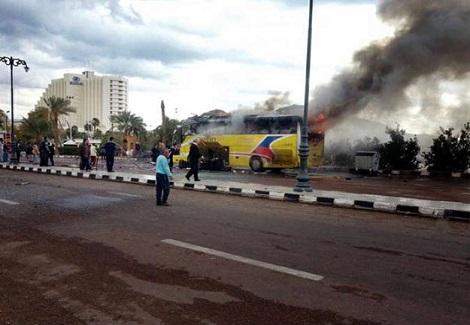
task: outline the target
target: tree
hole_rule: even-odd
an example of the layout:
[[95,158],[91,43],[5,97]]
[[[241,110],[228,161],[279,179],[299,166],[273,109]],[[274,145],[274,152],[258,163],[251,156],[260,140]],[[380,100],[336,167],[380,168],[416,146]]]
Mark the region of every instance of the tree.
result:
[[87,122],[84,126],[84,130],[88,132],[89,132],[91,131],[93,127],[92,128],[92,124],[88,123]]
[[52,96],[44,100],[46,106],[42,106],[38,108],[47,109],[48,113],[55,145],[58,146],[60,145],[60,137],[59,124],[59,120],[61,116],[76,112],[76,109],[70,106],[71,103],[70,100],[59,97]]
[[18,137],[25,140],[37,143],[41,142],[42,138],[45,136],[50,136],[52,132],[51,131],[51,125],[48,119],[48,109],[39,107],[35,110],[28,113],[28,117],[23,119],[18,129]]
[[470,122],[465,124],[459,135],[454,136],[454,128],[445,129],[441,128],[441,133],[437,138],[433,139],[433,143],[430,149],[430,152],[424,153],[425,162],[429,170],[453,172],[465,172],[470,166]]
[[387,128],[386,132],[390,137],[390,141],[384,144],[382,144],[379,151],[381,156],[381,164],[383,168],[390,170],[412,170],[417,169],[418,165],[417,155],[419,154],[420,150],[416,136],[405,141],[405,137],[406,131],[402,129],[401,130],[398,124],[395,129]]
[[97,118],[93,118],[91,122],[91,123],[93,130],[93,136],[94,138],[97,137],[97,129],[100,124],[100,120]]
[[126,136],[133,135],[138,136],[145,132],[145,128],[146,124],[144,123],[142,118],[128,111],[123,112],[116,115],[112,115],[110,119],[111,121],[117,128],[121,132]]
[[6,112],[4,110],[0,110],[0,128],[6,131],[7,129],[7,120],[8,116]]
[[[173,136],[175,131],[177,127],[180,122],[178,120],[174,119],[170,119],[166,116],[166,130],[163,130],[162,124],[155,129],[155,131],[159,138],[159,141],[164,141],[162,140],[166,139],[167,144],[171,145],[173,141]],[[165,133],[164,135],[164,131],[166,131]]]

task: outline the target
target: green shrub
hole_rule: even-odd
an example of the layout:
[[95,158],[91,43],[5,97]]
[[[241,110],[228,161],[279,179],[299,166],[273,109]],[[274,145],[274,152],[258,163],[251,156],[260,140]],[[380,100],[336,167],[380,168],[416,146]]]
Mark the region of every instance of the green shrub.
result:
[[424,158],[429,170],[435,171],[456,172],[465,172],[470,166],[470,122],[466,124],[458,136],[454,136],[452,128],[446,129],[441,128],[441,133],[438,138],[433,139],[433,144],[430,149],[430,152],[424,153]]
[[389,134],[391,140],[384,144],[382,144],[379,150],[381,157],[381,167],[387,170],[412,170],[417,169],[418,165],[417,155],[419,154],[420,148],[416,137],[405,140],[406,131],[401,129],[397,125],[396,129],[387,128],[386,133]]
[[64,147],[60,147],[59,150],[58,149],[60,155],[67,155],[78,156],[79,154],[79,148],[76,146],[62,146]]

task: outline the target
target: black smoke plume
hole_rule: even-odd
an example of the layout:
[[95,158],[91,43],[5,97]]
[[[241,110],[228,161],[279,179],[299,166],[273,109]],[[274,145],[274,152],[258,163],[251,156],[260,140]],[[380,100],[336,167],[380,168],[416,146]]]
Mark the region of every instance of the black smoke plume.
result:
[[[314,124],[315,118],[321,111],[326,114],[330,126],[353,114],[366,110],[378,115],[389,113],[401,109],[409,103],[406,90],[423,79],[456,80],[467,78],[470,67],[470,0],[381,0],[378,7],[378,14],[385,22],[394,24],[396,28],[395,36],[380,42],[375,42],[355,53],[353,67],[336,76],[329,84],[318,87],[314,91],[311,106],[312,116],[310,121]],[[422,114],[433,115],[432,111],[423,109]],[[466,116],[470,119],[469,108],[465,108]],[[435,107],[440,105],[429,105]]]

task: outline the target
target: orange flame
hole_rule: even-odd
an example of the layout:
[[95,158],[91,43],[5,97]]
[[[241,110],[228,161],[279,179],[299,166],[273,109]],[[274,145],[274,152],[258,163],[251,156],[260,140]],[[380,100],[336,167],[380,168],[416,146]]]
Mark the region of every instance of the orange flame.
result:
[[326,131],[328,127],[328,116],[323,112],[319,112],[321,113],[316,113],[314,116],[309,119],[309,126],[310,130],[314,133],[324,134]]

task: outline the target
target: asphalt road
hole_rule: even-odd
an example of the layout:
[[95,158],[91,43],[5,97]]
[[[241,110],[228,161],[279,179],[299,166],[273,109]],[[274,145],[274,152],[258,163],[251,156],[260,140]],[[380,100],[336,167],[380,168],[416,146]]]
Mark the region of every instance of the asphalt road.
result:
[[[155,207],[153,187],[0,170],[0,324],[287,324],[468,324],[470,316],[470,225],[363,211],[304,205],[191,191],[171,191],[171,207]],[[313,278],[307,279],[299,271],[307,272]],[[286,266],[292,274],[280,273]]]

